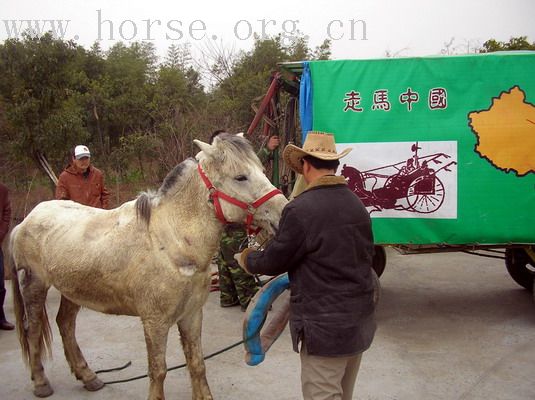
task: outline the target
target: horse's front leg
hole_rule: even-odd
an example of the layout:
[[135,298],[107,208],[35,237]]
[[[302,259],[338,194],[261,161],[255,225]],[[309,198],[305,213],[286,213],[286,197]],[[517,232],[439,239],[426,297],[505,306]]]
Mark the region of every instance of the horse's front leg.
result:
[[213,400],[206,378],[206,372],[201,344],[202,314],[202,307],[199,310],[184,318],[178,322],[178,327],[185,356],[192,383],[192,400]]
[[167,371],[166,360],[166,350],[169,330],[170,326],[161,322],[150,319],[144,319],[143,323],[148,359],[148,374],[150,382],[148,400],[165,400],[164,387],[163,386]]

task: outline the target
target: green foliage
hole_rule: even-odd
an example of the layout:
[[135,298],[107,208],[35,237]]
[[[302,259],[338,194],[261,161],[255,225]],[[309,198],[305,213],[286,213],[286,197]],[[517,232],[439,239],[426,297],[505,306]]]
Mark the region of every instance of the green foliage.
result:
[[218,83],[209,90],[204,89],[202,72],[195,68],[188,45],[171,45],[163,62],[158,63],[153,43],[116,44],[104,52],[97,41],[88,50],[71,41],[63,41],[48,33],[41,36],[28,34],[19,39],[9,39],[0,45],[0,126],[0,162],[9,164],[9,175],[34,158],[36,150],[46,154],[57,175],[68,160],[68,151],[76,144],[84,143],[90,147],[98,165],[106,170],[108,174],[124,181],[149,180],[161,180],[174,165],[197,152],[192,142],[194,138],[207,139],[214,129],[246,130],[252,118],[251,103],[265,94],[271,73],[281,61],[329,58],[330,42],[326,41],[314,50],[310,49],[305,37],[299,37],[289,45],[284,45],[281,36],[267,39],[256,39],[252,50],[227,58],[223,54],[209,68]]
[[535,42],[529,43],[527,36],[520,36],[518,37],[513,37],[507,42],[501,42],[491,39],[485,42],[480,50],[481,53],[487,53],[499,51],[529,50],[535,50]]
[[153,44],[145,44],[133,43],[128,47],[121,43],[117,43],[107,53],[103,72],[94,86],[95,91],[92,99],[95,103],[100,119],[100,129],[104,130],[103,137],[104,153],[119,145],[120,138],[136,131],[150,128],[150,120],[147,105],[152,97],[153,84],[156,74],[156,58]]
[[323,43],[319,46],[317,46],[312,56],[312,59],[319,60],[326,60],[330,59],[331,53],[331,41],[327,39],[325,39]]
[[[116,171],[122,176],[132,182],[132,177],[139,175],[145,179],[145,170],[144,161],[156,156],[156,149],[158,146],[158,139],[142,132],[136,132],[120,138],[120,145],[111,152],[110,157],[114,162]],[[133,171],[138,171],[134,174],[132,174]]]
[[220,77],[219,84],[211,94],[211,100],[210,105],[215,115],[220,115],[222,118],[219,126],[223,128],[234,128],[234,130],[246,130],[254,115],[251,106],[251,101],[264,95],[269,84],[271,75],[277,68],[277,62],[298,61],[310,59],[327,59],[330,55],[330,41],[326,40],[313,51],[309,49],[307,39],[299,35],[289,46],[283,46],[283,36],[279,35],[272,38],[264,39],[256,38],[253,49],[241,55],[233,64],[230,75]]
[[172,44],[168,49],[167,57],[165,59],[164,66],[171,68],[180,70],[184,73],[189,66],[192,60],[189,44],[185,43],[187,44],[181,45]]
[[0,92],[7,125],[0,132],[0,140],[9,142],[15,157],[32,157],[35,151],[45,152],[57,165],[65,153],[65,144],[88,140],[89,134],[84,126],[85,115],[81,102],[82,93],[80,91],[87,79],[84,71],[79,68],[78,57],[85,52],[72,42],[67,42],[53,38],[51,34],[46,34],[40,37],[26,35],[23,41],[10,39],[0,46],[0,70],[4,71],[0,79]]

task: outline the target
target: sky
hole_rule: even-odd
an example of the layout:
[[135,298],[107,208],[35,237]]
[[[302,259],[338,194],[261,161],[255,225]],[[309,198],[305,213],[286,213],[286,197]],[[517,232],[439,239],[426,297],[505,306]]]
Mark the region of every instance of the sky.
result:
[[171,44],[189,43],[194,54],[210,45],[235,51],[252,49],[254,34],[272,36],[281,32],[285,44],[289,44],[298,31],[308,37],[310,47],[318,46],[326,39],[331,39],[332,59],[354,59],[381,58],[387,55],[404,57],[435,55],[448,48],[451,53],[467,53],[491,38],[506,42],[512,37],[527,36],[530,42],[535,42],[535,0],[390,0],[314,1],[304,2],[272,0],[263,2],[243,1],[149,1],[132,0],[128,1],[46,0],[37,1],[9,0],[0,8],[0,41],[13,37],[20,37],[22,31],[30,26],[43,32],[54,28],[58,37],[72,39],[87,48],[97,40],[104,50],[118,42],[149,41],[155,44],[159,56],[163,57]]

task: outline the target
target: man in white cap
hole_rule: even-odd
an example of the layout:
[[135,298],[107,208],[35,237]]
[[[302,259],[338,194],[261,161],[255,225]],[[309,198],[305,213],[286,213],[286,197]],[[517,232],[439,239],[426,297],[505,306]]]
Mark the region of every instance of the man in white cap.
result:
[[239,263],[246,271],[254,274],[277,275],[288,272],[291,293],[290,304],[290,328],[294,351],[300,352],[302,393],[305,400],[352,399],[354,387],[362,353],[370,347],[376,328],[373,296],[374,284],[372,276],[373,238],[369,214],[360,200],[348,187],[344,177],[335,175],[340,159],[352,149],[337,152],[333,135],[319,132],[309,132],[302,148],[289,144],[283,151],[284,161],[297,173],[302,174],[307,184],[305,190],[286,206],[281,216],[278,233],[262,252],[249,249],[235,255]]
[[56,188],[56,199],[61,200],[72,200],[81,204],[93,207],[107,209],[109,205],[109,199],[110,195],[104,184],[104,176],[101,170],[91,165],[90,159],[91,155],[87,146],[83,145],[76,145],[71,153],[71,162],[60,175]]

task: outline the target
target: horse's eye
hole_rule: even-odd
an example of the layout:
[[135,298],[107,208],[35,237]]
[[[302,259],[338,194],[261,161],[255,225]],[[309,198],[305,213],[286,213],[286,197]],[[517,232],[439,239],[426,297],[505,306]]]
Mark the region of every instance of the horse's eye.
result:
[[239,175],[235,177],[235,180],[242,182],[240,181],[246,181],[247,179],[248,178],[244,175]]

